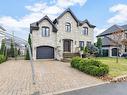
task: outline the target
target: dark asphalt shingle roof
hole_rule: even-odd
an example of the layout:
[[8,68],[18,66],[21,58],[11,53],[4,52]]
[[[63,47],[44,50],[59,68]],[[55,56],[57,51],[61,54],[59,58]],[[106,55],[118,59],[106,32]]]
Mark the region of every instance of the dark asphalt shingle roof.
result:
[[97,37],[108,35],[115,32],[119,30],[127,30],[127,25],[121,25],[123,26],[116,25],[114,25],[112,26],[103,32],[98,35]]
[[53,21],[54,24],[57,23],[58,19],[60,19],[65,13],[69,12],[78,24],[79,25],[84,25],[82,24],[86,23],[90,26],[88,27],[95,28],[97,26],[90,24],[90,22],[86,19],[83,21],[79,21],[70,8],[67,9],[59,16]]
[[31,24],[30,25],[30,29],[31,27],[30,32],[32,32],[32,30],[38,30],[40,28],[38,26],[40,22],[42,22],[44,20],[48,20],[49,22],[53,27],[53,32],[57,32],[57,29],[54,24],[47,15],[45,16],[41,19],[38,21]]
[[108,35],[112,33],[122,29],[121,27],[117,25],[114,25],[112,26],[97,36],[98,37]]
[[82,24],[86,23],[90,26],[88,27],[95,28],[96,26],[91,24],[87,19],[83,21],[79,21],[72,11],[71,10],[69,7],[68,9],[67,9],[59,16],[52,22],[48,16],[44,16],[43,18],[36,22],[30,24],[30,32],[31,34],[32,30],[37,30],[40,28],[38,26],[39,22],[44,21],[42,20],[47,19],[52,25],[54,30],[52,31],[57,31],[57,27],[56,29],[55,25],[57,23],[58,19],[60,19],[65,13],[69,12],[75,20],[77,23],[77,25],[84,25]]
[[69,12],[76,21],[78,24],[79,22],[79,21],[72,11],[71,10],[69,7],[68,9],[67,9],[59,16],[54,20],[56,20],[60,19],[65,13]]
[[108,37],[104,36],[106,37],[102,38],[102,46],[107,46],[116,45],[114,44],[115,42],[113,40]]
[[4,31],[6,31],[1,25],[0,28],[1,29]]
[[80,21],[80,25],[84,25],[82,24],[87,23],[91,28],[95,28],[96,26],[91,24],[86,18],[84,21]]
[[121,29],[127,30],[127,25],[124,25],[119,27],[123,28]]

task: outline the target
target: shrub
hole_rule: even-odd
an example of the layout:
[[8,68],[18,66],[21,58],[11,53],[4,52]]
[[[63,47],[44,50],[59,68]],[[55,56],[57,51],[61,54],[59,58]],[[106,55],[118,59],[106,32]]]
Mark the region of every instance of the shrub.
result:
[[108,74],[109,70],[109,67],[106,65],[101,63],[100,61],[88,59],[83,59],[79,57],[74,57],[71,62],[71,65],[72,67],[77,69],[85,73],[89,74],[93,76],[103,76],[107,74]]
[[6,61],[7,58],[3,55],[0,55],[0,64]]
[[71,65],[72,67],[76,68],[80,67],[77,65],[79,65],[81,60],[83,60],[79,57],[74,57],[73,59],[72,57]]

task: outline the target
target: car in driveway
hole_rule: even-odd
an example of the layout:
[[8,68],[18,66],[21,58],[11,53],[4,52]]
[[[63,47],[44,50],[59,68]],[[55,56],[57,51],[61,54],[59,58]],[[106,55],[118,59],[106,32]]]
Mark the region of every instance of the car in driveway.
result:
[[120,56],[123,57],[127,57],[127,51],[126,53],[124,53]]

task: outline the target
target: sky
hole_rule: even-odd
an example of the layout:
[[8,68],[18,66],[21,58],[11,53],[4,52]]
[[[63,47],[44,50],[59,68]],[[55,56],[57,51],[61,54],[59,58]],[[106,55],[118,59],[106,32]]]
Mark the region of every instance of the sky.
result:
[[9,33],[15,32],[13,33],[20,38],[27,39],[30,29],[29,30],[30,24],[31,23],[32,23],[39,20],[40,19],[44,16],[47,15],[53,20],[62,13],[65,9],[70,8],[72,10],[79,20],[83,20],[87,19],[89,20],[91,24],[95,25],[96,27],[94,30],[94,36],[95,36],[102,32],[112,25],[115,24],[121,25],[126,24],[127,24],[127,0],[0,0],[0,25],[4,27],[7,31]]

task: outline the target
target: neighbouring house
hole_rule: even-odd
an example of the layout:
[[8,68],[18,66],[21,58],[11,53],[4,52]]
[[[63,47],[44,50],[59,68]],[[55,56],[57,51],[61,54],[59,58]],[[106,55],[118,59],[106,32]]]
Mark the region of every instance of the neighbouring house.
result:
[[[1,48],[1,43],[3,38],[5,38],[3,34],[2,36],[0,33],[0,46]],[[6,31],[1,25],[0,28],[0,32],[5,32]]]
[[11,48],[11,43],[13,41],[14,49],[15,48],[18,50],[20,50],[20,55],[25,55],[26,53],[26,48],[24,44],[19,43],[14,40],[14,41],[11,39],[8,38],[8,40],[6,37],[5,44],[8,50],[9,49]]
[[53,21],[52,22],[48,16],[44,16],[43,18],[38,21],[31,24],[30,25],[30,33],[31,33],[33,57],[34,60],[39,59],[53,59],[62,60],[66,54],[73,54],[71,55],[78,53],[80,48],[90,44],[93,44],[94,40],[94,31],[95,26],[90,23],[87,19],[83,21],[79,21],[70,8],[68,8],[59,16]]
[[119,56],[126,52],[127,52],[127,46],[122,43],[122,41],[126,40],[127,38],[127,25],[121,25],[123,26],[118,25],[114,25],[112,26],[97,36],[98,39],[100,37],[102,40],[102,50],[103,56],[107,57],[105,56],[113,57],[119,55]]

